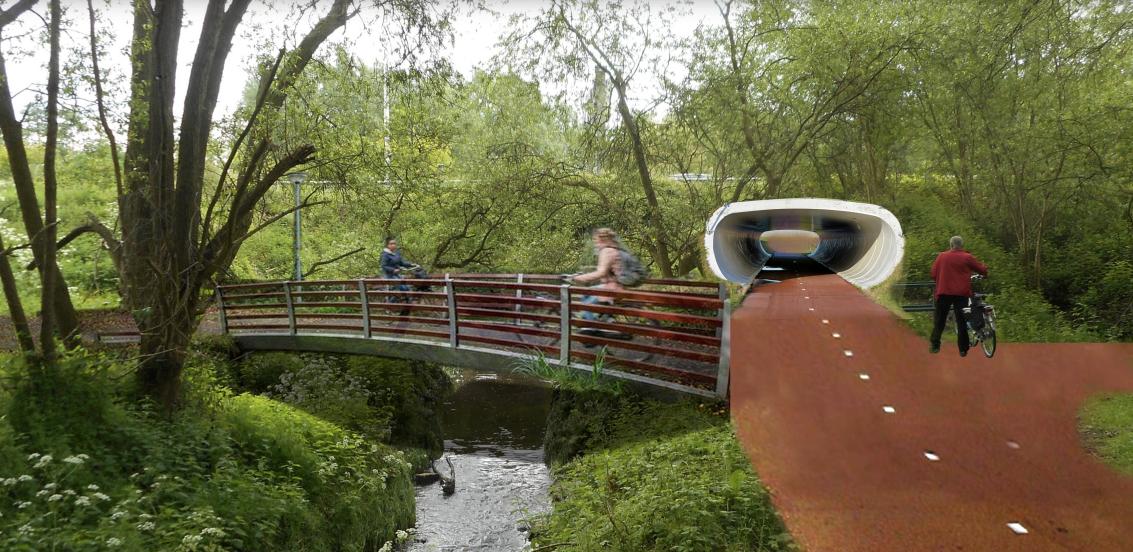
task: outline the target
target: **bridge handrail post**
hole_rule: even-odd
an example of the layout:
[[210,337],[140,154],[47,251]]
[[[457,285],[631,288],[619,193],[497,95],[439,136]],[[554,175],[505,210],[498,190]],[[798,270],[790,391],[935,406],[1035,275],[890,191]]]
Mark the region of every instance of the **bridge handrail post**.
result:
[[565,368],[570,365],[571,355],[571,317],[570,284],[562,284],[560,287],[560,338],[559,342],[560,352],[560,365]]
[[[728,290],[725,283],[718,283],[718,297],[723,303],[727,303],[729,295]],[[716,328],[716,337],[721,337],[723,332],[723,326]],[[724,306],[720,306],[719,313],[722,319],[725,315]]]
[[459,340],[456,299],[453,281],[447,273],[445,277],[446,300],[448,309],[449,327],[449,346],[454,349],[459,347]]
[[297,333],[297,327],[293,296],[290,282],[283,282],[286,301],[288,319],[289,331],[290,335],[295,336]]
[[[514,307],[514,311],[518,313],[522,313],[522,305],[518,300]],[[524,273],[519,273],[516,280],[517,284],[523,284],[524,280]],[[516,299],[522,299],[523,294],[523,290],[521,288],[516,290],[515,295]],[[521,322],[519,318],[514,319],[514,324],[518,326]]]
[[728,399],[730,372],[730,329],[731,307],[725,296],[725,299],[721,309],[720,343],[719,348],[719,358],[715,392],[718,397],[725,400]]
[[368,287],[364,279],[358,279],[358,285],[360,296],[360,305],[362,310],[363,334],[366,339],[370,339],[372,335],[370,312],[368,296]]
[[220,329],[222,335],[228,334],[229,329],[226,312],[226,306],[224,300],[222,288],[219,286],[216,287],[216,297],[218,305],[218,310]]

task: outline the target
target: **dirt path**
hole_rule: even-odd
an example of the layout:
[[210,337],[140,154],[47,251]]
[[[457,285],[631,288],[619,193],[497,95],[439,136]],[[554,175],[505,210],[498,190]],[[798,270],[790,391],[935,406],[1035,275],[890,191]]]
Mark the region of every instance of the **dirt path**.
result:
[[[975,349],[964,359],[947,342],[940,355],[928,354],[928,344],[897,318],[836,275],[808,275],[758,287],[734,315],[732,325],[732,413],[741,440],[796,539],[809,551],[1016,550],[1133,550],[1133,478],[1118,475],[1082,449],[1076,427],[1076,411],[1087,397],[1103,391],[1133,390],[1133,344],[1004,344],[990,361]],[[1029,534],[1015,534],[1007,525],[1020,522]]]

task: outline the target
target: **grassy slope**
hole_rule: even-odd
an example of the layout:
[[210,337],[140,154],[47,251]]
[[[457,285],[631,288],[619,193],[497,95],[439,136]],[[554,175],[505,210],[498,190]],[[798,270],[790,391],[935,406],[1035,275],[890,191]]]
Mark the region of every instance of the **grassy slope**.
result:
[[1133,476],[1133,394],[1111,394],[1099,396],[1087,401],[1080,412],[1079,427],[1087,446],[1092,450],[1105,462],[1122,472]]
[[12,357],[5,357],[4,373],[18,382],[0,395],[4,416],[0,422],[0,550],[101,550],[109,548],[128,550],[372,550],[395,538],[397,530],[413,525],[415,513],[409,462],[399,451],[283,403],[250,394],[235,395],[215,382],[219,359],[196,356],[187,372],[188,402],[171,420],[154,413],[120,387],[130,366],[109,357],[82,355],[69,359],[58,374],[29,379],[21,376],[27,369]]
[[[570,417],[573,435],[572,446],[556,449],[580,455],[556,467],[552,496],[555,501],[553,513],[536,528],[535,547],[564,543],[558,550],[609,550],[632,551],[664,550],[729,551],[778,550],[792,549],[791,540],[736,440],[733,429],[722,409],[716,406],[691,403],[667,404],[590,392],[578,394],[569,399],[557,395],[552,422]],[[573,404],[579,408],[564,407],[564,402]]]

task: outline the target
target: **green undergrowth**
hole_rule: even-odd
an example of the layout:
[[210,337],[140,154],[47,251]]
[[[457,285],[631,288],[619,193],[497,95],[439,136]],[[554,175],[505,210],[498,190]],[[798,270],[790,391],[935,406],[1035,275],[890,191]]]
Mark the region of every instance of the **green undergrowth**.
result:
[[421,362],[365,356],[310,353],[259,352],[250,354],[231,366],[228,376],[235,388],[263,395],[300,408],[321,418],[362,434],[375,441],[390,444],[411,453],[415,468],[427,466],[429,459],[439,457],[443,448],[443,437],[439,421],[439,404],[451,390],[452,382],[440,367]]
[[389,445],[270,397],[237,392],[222,384],[232,369],[226,366],[223,341],[199,347],[187,363],[184,406],[171,416],[159,413],[133,393],[132,362],[107,354],[73,352],[52,371],[31,370],[18,355],[0,357],[0,494],[0,550],[293,550],[314,551],[377,550],[415,522],[411,467],[406,455]]
[[595,391],[616,394],[622,393],[623,388],[621,382],[605,375],[605,357],[606,351],[604,347],[598,351],[597,356],[590,370],[584,371],[577,368],[563,366],[557,362],[547,359],[543,352],[536,350],[532,352],[532,359],[519,364],[514,368],[514,372],[549,381],[557,388],[581,392]]
[[1107,394],[1089,399],[1079,414],[1079,428],[1086,446],[1107,464],[1128,475],[1133,476],[1133,394]]
[[[1027,342],[1065,342],[1100,341],[1101,337],[1057,310],[1027,280],[1026,274],[1014,256],[979,232],[975,226],[930,194],[922,194],[887,205],[900,220],[905,236],[905,249],[901,272],[893,278],[911,281],[931,281],[930,270],[936,255],[947,248],[948,239],[955,234],[964,237],[966,248],[989,267],[990,279],[976,284],[976,291],[993,293],[988,302],[995,306],[997,318],[997,336],[1000,341]],[[931,302],[931,289],[900,290],[892,287],[895,302],[901,304]],[[928,336],[932,328],[932,313],[912,313],[907,318],[913,329],[922,336]],[[954,339],[955,332],[951,329],[945,332],[945,339]]]
[[552,487],[553,511],[534,525],[534,550],[557,545],[554,550],[677,551],[755,551],[796,549],[736,439],[725,410],[721,405],[689,402],[661,403],[633,396],[594,391],[579,392],[560,389],[555,392],[548,428],[547,448],[548,462],[554,466],[555,482]]

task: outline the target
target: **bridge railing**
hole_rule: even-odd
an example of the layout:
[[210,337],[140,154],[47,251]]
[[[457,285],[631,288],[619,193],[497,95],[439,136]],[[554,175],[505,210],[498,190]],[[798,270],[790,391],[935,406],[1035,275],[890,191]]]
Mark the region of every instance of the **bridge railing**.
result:
[[661,381],[705,390],[726,397],[729,365],[727,349],[729,315],[725,288],[719,284],[678,280],[651,280],[639,289],[617,291],[561,285],[558,276],[540,275],[459,274],[423,279],[379,279],[268,282],[219,286],[218,295],[221,331],[233,335],[344,335],[366,339],[410,339],[427,342],[439,347],[490,349],[529,354],[537,351],[561,364],[578,366],[593,363],[603,349],[606,367]]

